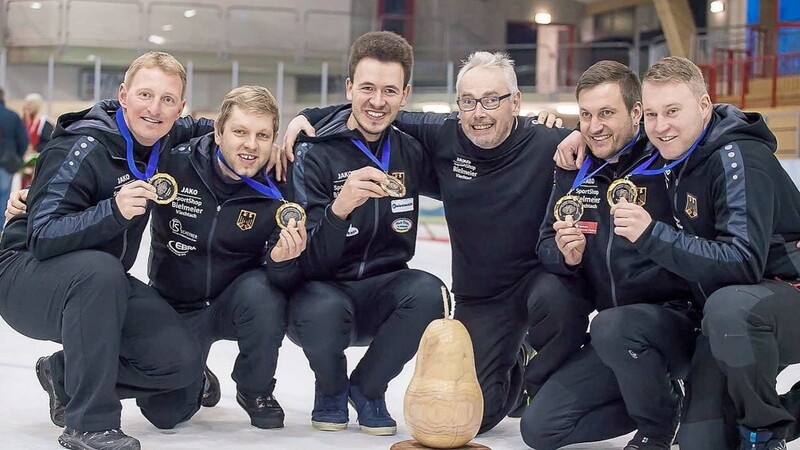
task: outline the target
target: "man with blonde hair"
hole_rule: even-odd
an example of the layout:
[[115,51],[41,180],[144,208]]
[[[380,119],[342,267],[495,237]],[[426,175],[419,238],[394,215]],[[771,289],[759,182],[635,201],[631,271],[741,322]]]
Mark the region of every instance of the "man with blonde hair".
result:
[[523,440],[534,449],[550,450],[577,443],[604,440],[637,431],[624,450],[669,450],[679,422],[682,394],[677,380],[685,379],[691,360],[700,313],[693,303],[688,283],[642,254],[627,240],[615,235],[608,192],[626,192],[628,178],[635,186],[636,202],[659,220],[671,220],[672,211],[661,173],[641,174],[642,164],[657,156],[657,150],[650,145],[640,122],[642,117],[641,86],[638,76],[628,67],[616,61],[599,61],[583,72],[576,87],[581,133],[591,152],[579,170],[557,169],[546,220],[543,224],[537,251],[546,268],[556,273],[578,273],[592,286],[593,298],[598,314],[593,318],[590,329],[590,343],[574,354],[550,377],[523,416],[520,424]]
[[[252,425],[259,428],[283,428],[284,412],[273,394],[278,353],[285,333],[286,296],[268,281],[267,265],[274,277],[291,276],[293,261],[305,248],[305,227],[293,219],[286,223],[275,222],[284,196],[264,170],[279,128],[279,113],[276,100],[267,88],[259,86],[240,86],[225,95],[213,132],[172,148],[158,169],[174,177],[180,189],[171,203],[157,206],[153,212],[149,277],[152,285],[181,316],[185,325],[199,342],[204,361],[213,342],[220,340],[236,341],[240,350],[231,374],[237,385],[236,400],[248,414]],[[184,419],[187,411],[197,410],[199,401],[195,389],[189,387],[146,399],[159,428],[171,428]]]
[[[554,167],[552,156],[557,144],[571,132],[561,129],[549,129],[532,119],[518,117],[521,99],[512,60],[504,53],[474,52],[464,63],[457,77],[458,112],[450,114],[400,112],[393,124],[421,142],[434,170],[445,212],[452,245],[453,292],[458,306],[455,315],[466,327],[472,339],[477,372],[484,399],[484,415],[480,432],[491,430],[524,399],[523,388],[532,397],[549,376],[584,342],[591,306],[583,299],[580,286],[564,277],[547,273],[536,256],[536,243],[552,186],[552,171]],[[349,110],[348,105],[328,109],[303,111],[311,122],[316,122],[337,109]],[[300,129],[313,134],[306,117],[298,116],[289,127],[287,135]],[[527,364],[532,352],[523,343],[527,333],[527,342],[540,353]]]
[[[681,449],[784,450],[797,414],[783,403],[776,390],[776,376],[788,365],[800,362],[800,331],[799,252],[795,244],[800,236],[800,192],[774,155],[778,143],[759,113],[743,113],[732,105],[712,105],[700,69],[686,58],[668,57],[657,61],[643,77],[643,102],[646,132],[663,159],[652,166],[664,170],[674,219],[669,221],[653,220],[646,210],[633,203],[618,203],[612,210],[616,234],[629,240],[643,254],[690,283],[698,303],[703,306],[702,334],[693,360],[687,395],[688,407],[678,438]],[[723,415],[727,411],[731,413],[727,427]]]
[[156,171],[161,146],[167,148],[213,129],[212,122],[179,117],[184,106],[185,70],[173,56],[160,52],[149,52],[133,61],[119,90],[118,100],[104,100],[87,110],[61,115],[50,143],[43,149],[27,202],[27,212],[11,219],[2,237],[0,256],[0,315],[14,328],[30,338],[60,342],[64,350],[40,359],[35,366],[38,379],[50,397],[50,418],[56,426],[66,427],[58,440],[66,448],[131,450],[140,449],[140,442],[120,431],[121,398],[136,397],[146,418],[158,421],[147,404],[147,396],[191,387],[198,397],[203,385],[201,350],[194,337],[187,332],[176,312],[152,288],[127,274],[135,259],[154,200],[163,200],[149,181]]

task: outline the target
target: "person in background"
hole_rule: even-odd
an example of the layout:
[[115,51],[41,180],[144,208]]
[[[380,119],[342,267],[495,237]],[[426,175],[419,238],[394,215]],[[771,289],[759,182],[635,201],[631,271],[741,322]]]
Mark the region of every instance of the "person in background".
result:
[[[19,115],[9,109],[5,105],[5,91],[0,86],[0,205],[4,205],[8,202],[11,189],[13,175],[21,166],[22,162],[22,158],[29,144],[29,140],[22,120]],[[0,224],[0,231],[3,231],[3,224]]]
[[[51,119],[43,114],[45,103],[43,97],[37,93],[30,93],[25,97],[22,108],[22,118],[29,140],[29,146],[25,153],[23,158],[26,162],[41,152],[51,138],[52,133],[54,128]],[[30,164],[25,165],[21,181],[21,188],[27,188],[31,184],[34,172],[34,166]]]

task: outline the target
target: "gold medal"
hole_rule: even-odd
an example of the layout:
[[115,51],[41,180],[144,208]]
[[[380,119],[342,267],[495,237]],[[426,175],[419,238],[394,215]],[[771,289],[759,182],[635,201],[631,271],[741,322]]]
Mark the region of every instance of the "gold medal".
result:
[[584,211],[584,205],[578,196],[572,195],[565,195],[557,201],[554,207],[554,216],[559,221],[565,221],[567,216],[571,216],[573,221],[576,222],[580,220]]
[[387,178],[385,183],[380,184],[381,187],[388,196],[393,197],[404,197],[406,194],[406,188],[401,180],[391,175],[386,175]]
[[158,173],[149,179],[149,183],[156,188],[157,199],[154,201],[159,204],[168,204],[174,200],[178,193],[178,186],[176,180],[171,175],[164,173]]
[[638,192],[637,187],[634,183],[627,179],[618,179],[611,183],[607,192],[607,202],[612,206],[620,202],[623,197],[630,203],[636,203]]
[[295,219],[296,224],[300,226],[301,222],[305,222],[306,218],[306,214],[303,208],[299,204],[291,202],[285,202],[276,210],[276,220],[278,225],[283,229],[287,228],[291,219]]

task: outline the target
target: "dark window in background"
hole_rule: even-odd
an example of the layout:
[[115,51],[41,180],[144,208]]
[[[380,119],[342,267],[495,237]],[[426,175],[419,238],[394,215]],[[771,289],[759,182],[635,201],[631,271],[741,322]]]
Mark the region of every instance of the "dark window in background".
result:
[[381,30],[394,32],[405,37],[413,46],[413,34],[414,0],[379,0],[378,5],[377,19]]
[[[296,91],[298,95],[311,96],[315,96],[318,98],[321,93],[321,75],[296,75]],[[328,75],[328,94],[340,94],[344,95],[345,89],[345,77],[340,75]]]
[[[535,23],[527,22],[507,22],[506,38],[506,42],[509,46],[508,53],[515,62],[515,71],[517,75],[519,86],[536,86],[536,51],[535,46],[537,42],[537,31]],[[527,49],[523,46],[531,46]]]

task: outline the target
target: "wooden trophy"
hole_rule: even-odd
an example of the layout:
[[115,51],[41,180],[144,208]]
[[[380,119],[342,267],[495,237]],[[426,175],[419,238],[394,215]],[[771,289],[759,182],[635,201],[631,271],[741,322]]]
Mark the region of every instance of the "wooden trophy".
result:
[[420,341],[414,374],[405,395],[404,404],[404,418],[411,435],[415,439],[396,443],[389,450],[422,449],[491,449],[482,445],[469,443],[479,430],[483,414],[483,397],[477,378],[471,339],[466,329],[460,321],[454,319],[455,302],[450,308],[450,298],[446,288],[442,287],[445,319],[435,320],[428,325]]

